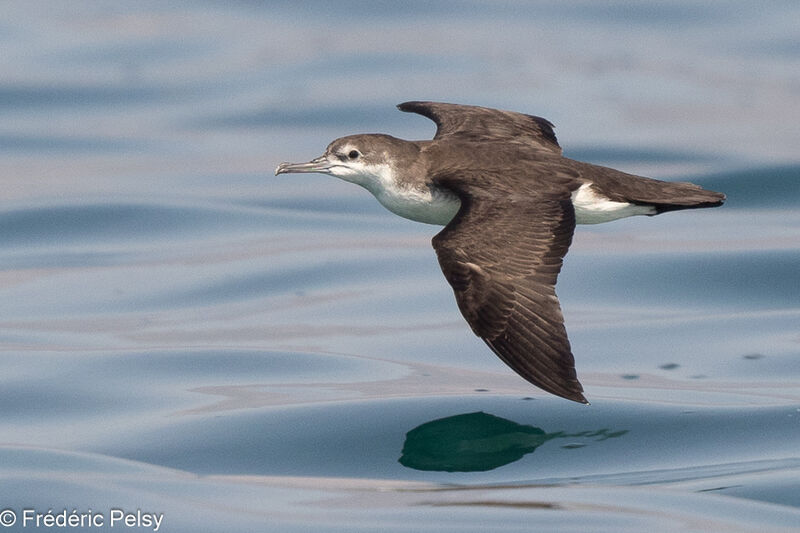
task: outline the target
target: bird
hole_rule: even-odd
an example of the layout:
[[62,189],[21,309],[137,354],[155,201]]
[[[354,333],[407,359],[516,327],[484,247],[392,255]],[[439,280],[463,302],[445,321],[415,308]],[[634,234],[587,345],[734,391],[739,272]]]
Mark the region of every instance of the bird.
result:
[[471,328],[500,359],[525,380],[548,393],[583,404],[589,404],[576,372],[575,363],[555,285],[577,224],[597,224],[637,215],[651,216],[671,211],[721,206],[726,195],[686,182],[665,182],[563,157],[552,123],[538,116],[477,106],[425,101],[408,101],[397,106],[400,111],[416,113],[432,120],[437,128],[432,140],[409,141],[380,133],[347,135],[331,142],[323,155],[305,163],[279,163],[274,174],[289,173],[324,173],[364,187],[388,210],[407,219],[445,227],[431,239],[442,273],[453,289],[457,306]]

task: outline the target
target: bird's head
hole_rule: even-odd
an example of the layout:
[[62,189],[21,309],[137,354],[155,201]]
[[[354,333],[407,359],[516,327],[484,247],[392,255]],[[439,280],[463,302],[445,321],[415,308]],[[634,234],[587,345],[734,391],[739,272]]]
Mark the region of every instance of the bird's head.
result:
[[386,186],[388,181],[393,181],[398,168],[406,168],[416,163],[419,149],[415,143],[380,134],[360,134],[340,138],[330,143],[323,155],[305,163],[281,163],[275,170],[276,175],[287,173],[322,173],[332,175],[349,182],[355,183],[369,189]]

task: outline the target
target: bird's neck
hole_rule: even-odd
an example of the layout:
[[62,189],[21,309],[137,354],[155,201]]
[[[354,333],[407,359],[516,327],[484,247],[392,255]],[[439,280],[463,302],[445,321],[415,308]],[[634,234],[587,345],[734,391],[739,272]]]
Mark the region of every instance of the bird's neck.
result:
[[397,172],[390,168],[379,180],[374,180],[367,188],[385,208],[394,213],[405,218],[419,222],[440,225],[446,225],[453,218],[460,208],[460,200],[451,192],[433,185],[428,179],[424,170],[420,169],[423,174],[411,175],[406,171]]

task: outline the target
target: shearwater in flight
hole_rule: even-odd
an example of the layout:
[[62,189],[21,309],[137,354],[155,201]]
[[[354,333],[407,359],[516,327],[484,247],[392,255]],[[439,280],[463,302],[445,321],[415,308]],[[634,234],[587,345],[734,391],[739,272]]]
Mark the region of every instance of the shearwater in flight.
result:
[[564,158],[550,122],[536,116],[475,106],[415,101],[398,105],[401,111],[418,113],[433,120],[438,127],[433,140],[409,141],[382,134],[357,134],[333,140],[323,155],[304,164],[280,163],[275,174],[321,172],[365,187],[389,210],[410,220],[446,226],[432,240],[441,269],[453,289],[459,309],[476,335],[483,339],[493,352],[523,378],[549,393],[586,404],[554,286],[577,224],[595,224],[635,215],[654,215],[673,210],[720,206],[726,196],[686,182],[665,182]]

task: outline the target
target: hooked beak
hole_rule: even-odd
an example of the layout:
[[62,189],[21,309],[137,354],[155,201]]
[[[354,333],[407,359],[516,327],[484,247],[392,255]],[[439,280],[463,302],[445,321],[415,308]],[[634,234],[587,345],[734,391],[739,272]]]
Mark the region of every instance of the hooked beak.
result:
[[332,165],[324,155],[305,163],[294,163],[282,162],[275,170],[275,175],[287,173],[314,173],[312,172],[328,173]]

